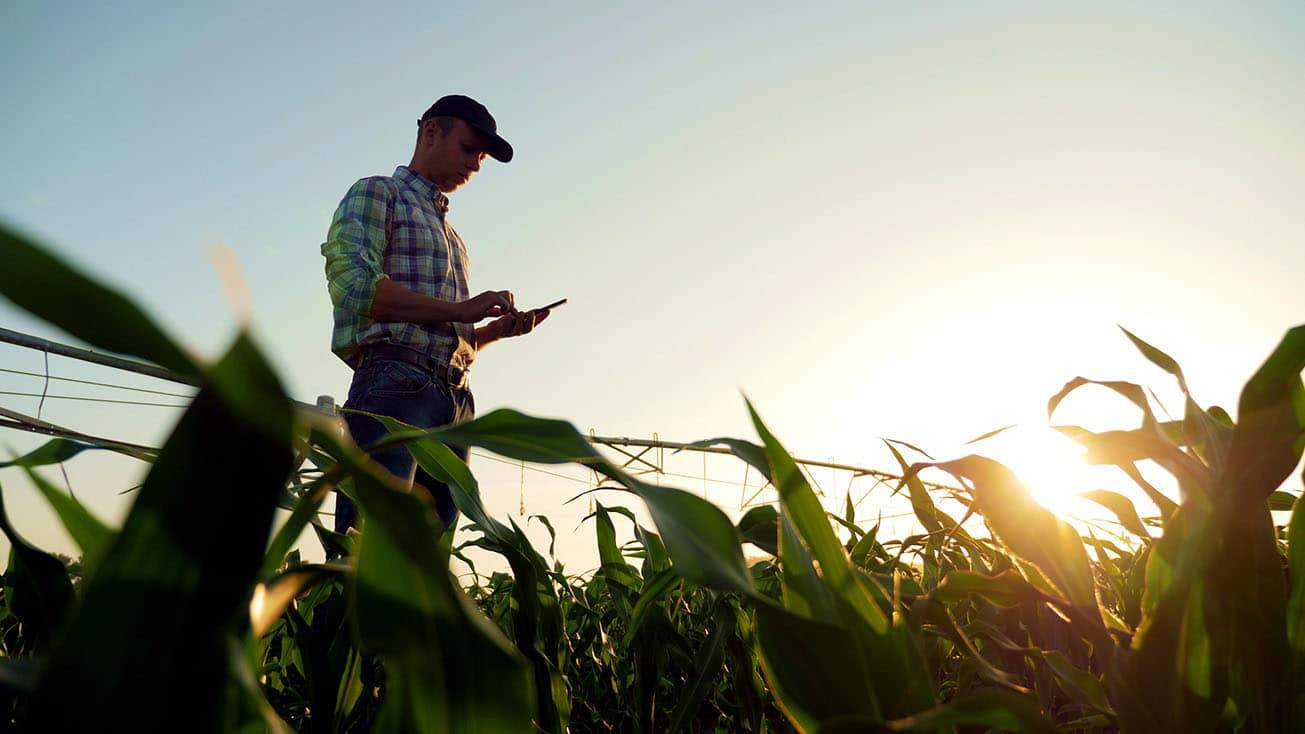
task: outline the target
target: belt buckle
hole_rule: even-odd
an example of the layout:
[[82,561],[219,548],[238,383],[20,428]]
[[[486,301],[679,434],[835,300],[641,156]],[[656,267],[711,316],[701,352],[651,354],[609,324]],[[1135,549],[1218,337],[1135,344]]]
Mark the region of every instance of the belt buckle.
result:
[[447,380],[449,385],[454,388],[461,388],[466,384],[467,372],[464,368],[450,364],[447,369]]

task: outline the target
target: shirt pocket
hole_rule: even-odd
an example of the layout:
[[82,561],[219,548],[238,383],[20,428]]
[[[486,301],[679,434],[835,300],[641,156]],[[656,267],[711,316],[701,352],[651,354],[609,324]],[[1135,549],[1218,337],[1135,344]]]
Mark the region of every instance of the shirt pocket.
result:
[[425,222],[417,219],[395,219],[387,254],[387,274],[397,281],[425,295],[438,295],[438,283],[444,279],[447,268],[447,260],[439,234]]

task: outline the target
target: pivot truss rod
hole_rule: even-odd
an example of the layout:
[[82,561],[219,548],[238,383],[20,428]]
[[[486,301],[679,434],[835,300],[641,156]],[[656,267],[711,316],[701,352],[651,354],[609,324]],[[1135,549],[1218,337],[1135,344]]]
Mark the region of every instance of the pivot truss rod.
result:
[[[732,451],[727,448],[669,441],[590,435],[590,443],[606,446],[628,457],[622,468],[635,468],[645,472],[665,473],[660,450],[685,451],[714,454],[733,455]],[[809,468],[815,467],[850,472],[852,477],[869,476],[886,483],[902,482],[903,476],[873,468],[840,463],[798,458],[794,457],[795,464]],[[961,488],[921,480],[928,489],[960,493]],[[653,449],[659,450],[655,461],[644,457]]]

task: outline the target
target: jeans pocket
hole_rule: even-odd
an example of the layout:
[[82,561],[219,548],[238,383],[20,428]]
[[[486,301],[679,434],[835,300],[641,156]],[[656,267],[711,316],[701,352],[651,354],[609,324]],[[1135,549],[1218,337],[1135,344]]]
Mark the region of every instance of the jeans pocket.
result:
[[426,370],[405,362],[394,360],[378,360],[374,363],[368,392],[369,394],[396,397],[413,396],[425,389],[431,382],[431,375]]

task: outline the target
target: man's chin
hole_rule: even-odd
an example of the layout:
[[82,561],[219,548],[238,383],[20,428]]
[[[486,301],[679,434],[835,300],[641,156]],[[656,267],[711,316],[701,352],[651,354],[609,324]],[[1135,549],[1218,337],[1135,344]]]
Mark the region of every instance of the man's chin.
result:
[[441,192],[447,194],[452,193],[466,184],[470,179],[452,179],[437,184],[437,186]]

